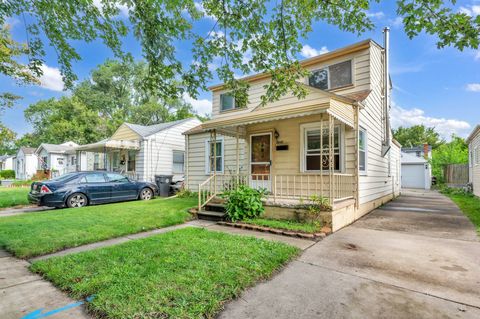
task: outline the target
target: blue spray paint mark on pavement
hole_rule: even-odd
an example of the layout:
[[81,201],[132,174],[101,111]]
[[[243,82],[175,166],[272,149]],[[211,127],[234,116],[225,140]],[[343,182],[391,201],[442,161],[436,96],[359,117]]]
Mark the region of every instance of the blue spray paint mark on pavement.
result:
[[45,309],[41,308],[34,311],[21,318],[22,319],[33,319],[44,318],[58,313],[64,311],[80,306],[86,302],[90,302],[94,299],[94,295],[93,295],[86,298],[85,301],[81,301],[69,304],[65,306],[52,310],[48,312],[43,313],[41,312]]

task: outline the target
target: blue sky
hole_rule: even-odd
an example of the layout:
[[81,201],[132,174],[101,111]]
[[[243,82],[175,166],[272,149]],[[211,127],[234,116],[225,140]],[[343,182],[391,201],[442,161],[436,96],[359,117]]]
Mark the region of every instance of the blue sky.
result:
[[[367,38],[371,38],[382,44],[382,28],[389,25],[391,29],[391,75],[394,87],[393,96],[392,123],[394,127],[422,124],[435,127],[445,138],[454,133],[465,137],[480,120],[480,50],[466,50],[462,52],[452,48],[437,49],[434,36],[422,35],[411,40],[405,35],[401,22],[396,15],[393,1],[372,6],[369,13],[376,26],[376,30],[360,35],[339,31],[337,27],[317,22],[308,38],[301,41],[305,48],[297,58],[301,59],[339,48]],[[62,90],[61,77],[58,70],[54,51],[47,48],[46,64],[41,86],[18,86],[7,77],[0,77],[0,85],[3,91],[13,92],[24,97],[16,106],[3,114],[2,121],[20,135],[31,131],[30,125],[25,121],[23,112],[28,105],[42,99],[61,96],[70,93]],[[112,56],[111,52],[100,43],[79,43],[75,45],[83,59],[74,64],[74,69],[80,80],[88,78],[91,70]],[[471,15],[480,15],[480,0],[467,0],[458,2],[455,10],[461,10]],[[203,91],[197,100],[186,97],[200,113],[208,112],[210,106],[211,94]],[[11,19],[13,37],[19,41],[25,41],[25,30],[19,19]],[[191,60],[189,43],[176,43],[178,57],[187,65]],[[129,37],[124,44],[125,49],[133,53],[136,58],[141,59],[141,48],[134,38]],[[198,32],[208,33],[213,23],[208,17],[196,26]],[[211,84],[219,82],[214,80]]]

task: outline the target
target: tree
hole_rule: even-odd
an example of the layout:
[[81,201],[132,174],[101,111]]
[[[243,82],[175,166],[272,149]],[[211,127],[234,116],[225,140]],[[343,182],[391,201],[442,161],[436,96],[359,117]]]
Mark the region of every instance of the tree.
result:
[[42,100],[29,106],[25,111],[25,116],[28,122],[32,124],[33,133],[25,135],[17,142],[17,146],[37,146],[41,143],[53,143],[58,144],[70,140],[80,144],[91,143],[111,136],[124,121],[139,124],[148,125],[188,118],[196,115],[192,105],[180,99],[172,98],[165,101],[144,90],[142,86],[146,72],[146,63],[125,63],[114,60],[109,60],[92,71],[90,79],[82,82],[73,88],[71,97],[65,96],[59,99]]
[[[10,29],[9,25],[4,25],[0,22],[0,73],[11,78],[19,84],[24,84],[39,83],[32,71],[33,70],[38,70],[38,64],[32,61],[28,66],[17,61],[17,59],[29,53],[26,45],[18,43],[11,38]],[[21,98],[20,96],[7,92],[0,92],[0,112],[6,108],[12,106],[15,101]]]
[[[279,1],[211,0],[161,0],[157,1],[115,0],[39,0],[35,1],[9,0],[0,3],[0,25],[4,24],[7,18],[21,16],[29,36],[28,51],[29,67],[35,75],[41,73],[39,66],[45,58],[45,45],[55,48],[66,86],[73,87],[76,77],[72,69],[72,63],[82,58],[72,44],[81,40],[86,42],[101,41],[121,60],[132,59],[121,44],[123,40],[131,31],[141,44],[144,57],[148,65],[148,73],[144,83],[146,87],[164,100],[181,97],[184,92],[195,98],[214,76],[208,66],[218,58],[223,63],[216,71],[218,76],[234,93],[239,102],[246,102],[248,83],[234,78],[235,72],[267,72],[273,77],[261,102],[277,99],[291,89],[298,98],[306,94],[305,89],[296,82],[307,73],[295,60],[295,56],[301,49],[300,39],[309,37],[313,23],[320,20],[336,26],[342,30],[360,34],[375,27],[367,13],[371,3],[380,0],[347,0],[327,1],[283,0]],[[437,36],[437,47],[452,46],[460,50],[467,48],[478,49],[480,40],[480,16],[470,16],[459,9],[455,0],[398,0],[397,13],[402,19],[405,31],[411,39],[423,32]],[[175,44],[179,42],[189,42],[192,46],[192,62],[184,66],[176,55]],[[196,28],[198,21],[206,16],[214,21],[210,32],[206,36],[202,28]],[[128,22],[118,17],[121,13],[128,17]]]
[[16,133],[11,130],[2,124],[0,122],[0,155],[9,154],[14,154],[15,152],[15,145]]
[[63,97],[57,100],[55,99],[43,100],[29,106],[25,111],[25,116],[28,122],[32,124],[34,133],[25,137],[23,143],[35,147],[42,143],[50,143],[59,144],[70,140],[79,144],[92,143],[108,136],[107,129],[104,121],[99,117],[97,112],[91,109],[74,96],[72,97]]
[[459,137],[453,134],[450,142],[443,144],[432,150],[432,157],[431,161],[432,169],[432,174],[437,177],[440,182],[443,181],[443,169],[444,165],[451,164],[461,164],[468,163],[468,145],[463,138]]
[[416,125],[409,127],[400,127],[393,130],[393,135],[396,140],[404,147],[413,147],[422,145],[426,143],[432,146],[433,150],[445,142],[440,136],[438,132],[436,132],[434,127],[427,127],[423,125]]

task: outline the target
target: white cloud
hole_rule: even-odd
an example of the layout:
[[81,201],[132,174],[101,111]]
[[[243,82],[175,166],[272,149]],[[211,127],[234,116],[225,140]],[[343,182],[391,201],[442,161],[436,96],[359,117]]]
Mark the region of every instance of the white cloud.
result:
[[204,8],[202,3],[198,2],[195,2],[194,4],[196,9],[205,15],[203,16],[209,19],[214,19],[214,17],[210,15],[207,14],[205,8]]
[[62,76],[59,69],[54,67],[50,67],[44,64],[41,67],[43,74],[40,78],[41,86],[42,87],[49,90],[61,92],[64,88],[64,84],[62,78]]
[[423,67],[423,65],[422,64],[419,64],[415,65],[393,65],[390,70],[390,72],[392,75],[396,75],[408,73],[416,73],[422,71]]
[[398,16],[395,19],[391,20],[390,21],[390,25],[391,23],[392,27],[398,28],[402,26],[403,24],[403,18]]
[[375,12],[371,12],[367,11],[366,14],[367,17],[375,19],[381,19],[385,17],[385,13],[381,11]]
[[211,113],[212,111],[212,103],[210,100],[206,99],[195,99],[186,93],[184,93],[183,96],[184,101],[191,104],[193,106],[194,110],[196,110],[199,115],[206,115]]
[[459,10],[460,13],[463,13],[467,15],[472,17],[480,15],[480,5],[472,5],[470,6],[466,6],[468,7],[461,6]]
[[408,127],[422,124],[428,127],[435,127],[436,131],[444,138],[448,140],[451,136],[453,134],[464,137],[468,135],[471,127],[469,123],[465,121],[454,119],[438,118],[427,116],[424,110],[417,108],[406,109],[397,105],[392,102],[391,117],[391,123],[393,128],[398,128],[399,126]]
[[476,52],[474,59],[476,60],[480,60],[480,50]]
[[480,83],[469,83],[468,85],[467,83],[466,89],[467,91],[476,92],[480,92]]
[[326,46],[322,46],[320,49],[316,49],[307,44],[303,46],[300,53],[303,57],[308,58],[309,58],[323,54],[327,53],[329,51]]
[[[128,17],[129,13],[129,11],[128,6],[121,4],[116,4],[116,7],[119,9],[120,13],[119,15],[123,17]],[[100,0],[93,0],[93,4],[101,11],[102,11],[102,1]]]

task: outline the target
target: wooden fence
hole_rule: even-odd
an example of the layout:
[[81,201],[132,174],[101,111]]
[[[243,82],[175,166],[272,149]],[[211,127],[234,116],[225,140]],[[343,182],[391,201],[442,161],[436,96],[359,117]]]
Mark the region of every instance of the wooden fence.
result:
[[457,185],[462,186],[468,183],[469,179],[469,169],[468,164],[449,164],[444,166],[444,179],[446,184],[452,186]]

